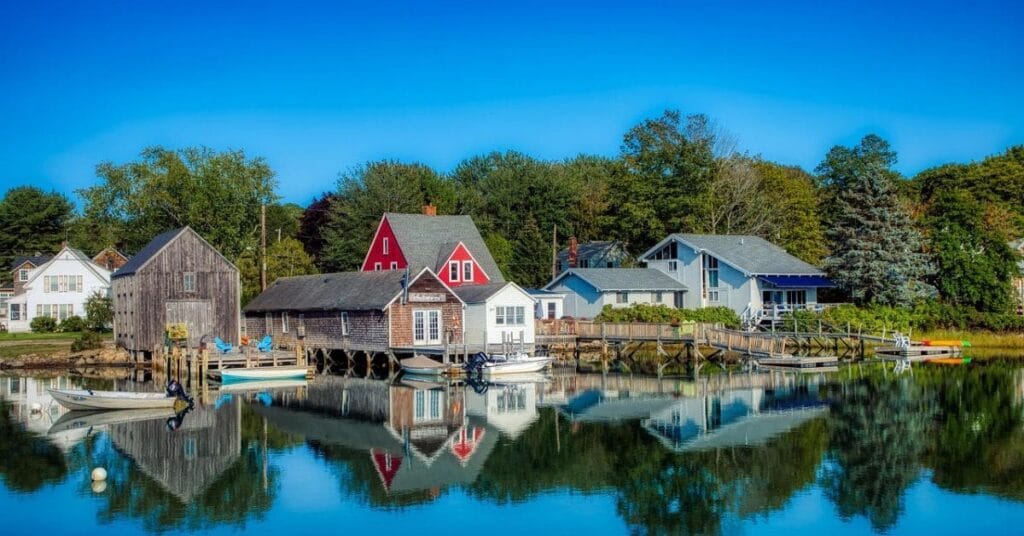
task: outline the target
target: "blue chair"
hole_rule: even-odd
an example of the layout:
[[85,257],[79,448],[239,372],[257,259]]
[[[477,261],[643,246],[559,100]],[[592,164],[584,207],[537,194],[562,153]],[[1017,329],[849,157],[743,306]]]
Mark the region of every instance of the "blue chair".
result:
[[266,335],[257,345],[257,350],[261,352],[269,352],[272,348],[272,339],[270,335]]
[[233,350],[233,346],[231,344],[227,343],[218,337],[216,337],[214,341],[216,348],[223,354],[227,354]]

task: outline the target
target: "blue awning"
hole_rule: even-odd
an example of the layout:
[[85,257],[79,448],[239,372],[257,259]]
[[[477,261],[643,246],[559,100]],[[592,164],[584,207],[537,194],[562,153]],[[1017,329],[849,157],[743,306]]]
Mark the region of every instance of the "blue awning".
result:
[[782,288],[790,288],[835,287],[835,285],[831,280],[824,276],[810,275],[799,275],[797,276],[759,276],[760,280],[775,287]]

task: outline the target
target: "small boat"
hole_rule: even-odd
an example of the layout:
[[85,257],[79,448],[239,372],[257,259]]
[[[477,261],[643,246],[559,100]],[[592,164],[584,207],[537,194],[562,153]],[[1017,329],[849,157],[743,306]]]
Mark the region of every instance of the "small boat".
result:
[[48,431],[48,435],[55,435],[73,430],[93,428],[114,424],[120,424],[168,418],[174,417],[176,412],[171,408],[154,408],[148,409],[113,410],[109,411],[70,411],[55,421]]
[[303,378],[296,378],[265,380],[252,380],[222,384],[219,390],[226,393],[241,393],[255,391],[260,391],[286,389],[292,389],[300,387],[304,387],[309,384],[304,376]]
[[444,364],[424,356],[418,355],[413,357],[401,360],[399,363],[402,369],[408,374],[429,377],[456,373],[460,369],[450,364]]
[[939,358],[929,359],[925,361],[930,364],[945,365],[963,365],[967,364],[971,362],[971,357],[951,357],[947,358]]
[[174,408],[180,398],[163,393],[148,393],[82,390],[70,390],[48,389],[52,398],[65,407],[72,410],[102,410],[135,409]]
[[499,354],[488,355],[481,352],[474,355],[466,366],[467,370],[471,372],[478,372],[482,375],[487,376],[529,373],[542,371],[553,363],[554,358],[549,356],[531,356],[525,353]]
[[924,340],[920,343],[925,346],[938,346],[961,347],[971,347],[971,342],[964,340]]
[[308,370],[306,366],[278,366],[276,367],[254,367],[226,368],[220,371],[221,381],[225,383],[235,381],[270,380],[304,378],[307,376]]

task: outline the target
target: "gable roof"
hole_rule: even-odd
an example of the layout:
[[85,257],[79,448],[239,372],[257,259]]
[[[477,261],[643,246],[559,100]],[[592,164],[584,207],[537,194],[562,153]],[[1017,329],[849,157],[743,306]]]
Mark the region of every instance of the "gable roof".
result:
[[383,310],[402,289],[401,282],[405,271],[388,271],[362,272],[344,272],[280,278],[275,281],[243,309],[244,312],[257,312],[291,310]]
[[416,272],[425,267],[436,270],[438,264],[448,258],[458,242],[462,242],[492,282],[504,282],[503,276],[472,219],[467,215],[449,216],[431,216],[419,214],[385,213],[383,217],[387,220],[411,271]]
[[52,255],[37,255],[35,256],[18,256],[14,258],[14,260],[10,266],[9,270],[12,271],[17,269],[26,262],[30,262],[34,267],[38,267],[47,262],[52,258]]
[[154,238],[138,252],[124,265],[113,273],[112,278],[116,278],[134,274],[145,266],[150,260],[158,255],[165,247],[176,239],[180,235],[186,232],[190,232],[196,236],[201,242],[211,248],[214,252],[228,263],[233,269],[237,270],[237,267],[199,234],[189,226],[188,226],[164,232]]
[[[619,248],[622,252],[622,257],[627,257],[628,254],[620,241],[591,241],[578,244],[577,249],[577,256],[579,259],[590,258],[599,255],[605,255],[615,248]],[[568,262],[569,248],[563,248],[558,253],[557,259],[561,262]]]
[[573,268],[565,271],[543,288],[548,290],[562,280],[571,276],[577,277],[589,284],[600,292],[619,291],[686,291],[687,287],[659,270],[644,268]]
[[822,270],[793,256],[780,247],[760,237],[749,235],[717,235],[683,234],[676,233],[671,235],[644,253],[641,258],[646,259],[670,241],[675,240],[698,251],[706,252],[741,271],[747,276],[756,275],[824,275]]
[[453,292],[465,303],[469,304],[474,303],[480,303],[484,302],[505,288],[510,286],[515,288],[528,297],[529,293],[514,283],[508,282],[500,282],[498,283],[490,283],[483,285],[466,285],[453,288]]
[[91,258],[79,250],[71,247],[65,246],[55,255],[34,270],[29,280],[25,282],[25,286],[30,286],[40,275],[44,273],[49,266],[57,260],[66,252],[76,261],[81,263],[87,268],[99,279],[108,283],[110,279],[111,275],[109,271],[93,262]]

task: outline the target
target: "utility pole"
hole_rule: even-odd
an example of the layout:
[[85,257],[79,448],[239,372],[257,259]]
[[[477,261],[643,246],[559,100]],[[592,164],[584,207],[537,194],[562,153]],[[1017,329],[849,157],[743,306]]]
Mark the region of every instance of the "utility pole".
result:
[[261,266],[260,277],[261,291],[265,291],[267,287],[267,270],[266,247],[266,203],[261,204],[261,221],[260,225],[261,235]]
[[552,240],[552,253],[551,274],[552,282],[557,276],[557,224],[553,225]]

